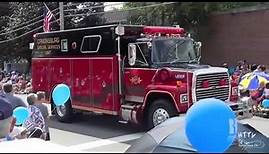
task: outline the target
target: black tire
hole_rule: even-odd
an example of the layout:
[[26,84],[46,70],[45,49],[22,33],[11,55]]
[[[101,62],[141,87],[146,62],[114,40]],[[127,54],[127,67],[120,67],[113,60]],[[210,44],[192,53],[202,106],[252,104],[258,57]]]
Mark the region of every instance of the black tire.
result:
[[67,123],[71,122],[71,119],[73,114],[73,110],[71,104],[71,100],[69,99],[67,103],[66,102],[64,106],[66,110],[63,114],[60,110],[59,111],[60,107],[56,107],[55,105],[55,114],[58,121],[63,122],[69,122]]
[[153,128],[154,127],[153,116],[154,112],[155,112],[159,109],[163,109],[168,113],[169,117],[169,118],[179,115],[179,114],[173,104],[169,100],[163,99],[158,99],[156,100],[150,104],[147,114],[147,115],[146,119],[147,117],[146,129],[148,130]]

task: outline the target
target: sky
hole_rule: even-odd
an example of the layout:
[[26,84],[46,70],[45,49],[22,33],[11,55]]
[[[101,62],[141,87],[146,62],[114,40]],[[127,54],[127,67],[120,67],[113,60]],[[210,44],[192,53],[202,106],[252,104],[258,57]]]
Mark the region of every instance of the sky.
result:
[[[106,6],[104,9],[104,11],[109,11],[113,9],[113,7],[117,8],[120,8],[124,5],[122,3],[124,2],[105,2],[104,5],[113,5],[111,6]],[[114,4],[115,4],[115,5],[114,6]]]

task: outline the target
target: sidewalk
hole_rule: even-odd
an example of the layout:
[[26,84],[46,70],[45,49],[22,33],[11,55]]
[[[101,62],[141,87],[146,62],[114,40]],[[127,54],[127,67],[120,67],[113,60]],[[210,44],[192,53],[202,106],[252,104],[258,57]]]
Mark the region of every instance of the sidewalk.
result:
[[252,118],[240,120],[244,123],[247,123],[262,133],[266,136],[269,137],[269,119],[264,118],[255,116]]

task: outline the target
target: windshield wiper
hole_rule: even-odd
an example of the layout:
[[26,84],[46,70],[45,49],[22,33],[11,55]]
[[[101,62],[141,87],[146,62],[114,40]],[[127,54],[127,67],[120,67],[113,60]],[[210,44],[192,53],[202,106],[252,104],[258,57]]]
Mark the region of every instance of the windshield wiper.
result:
[[190,52],[188,52],[188,54],[190,61],[189,59],[188,63],[192,63],[196,62],[196,58],[192,59],[191,54],[190,56]]
[[192,59],[194,60],[191,60],[187,63],[196,63],[197,61],[197,59]]
[[182,61],[179,59],[177,59],[171,62],[169,62],[169,64],[180,63],[188,63],[190,61]]

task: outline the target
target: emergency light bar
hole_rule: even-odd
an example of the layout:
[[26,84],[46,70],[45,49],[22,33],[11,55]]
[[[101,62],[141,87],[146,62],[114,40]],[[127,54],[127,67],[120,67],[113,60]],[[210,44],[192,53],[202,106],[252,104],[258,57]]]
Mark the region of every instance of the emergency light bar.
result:
[[184,34],[185,32],[183,28],[172,27],[168,27],[154,26],[145,26],[143,30],[144,33],[147,34],[154,34],[158,33],[165,34]]

